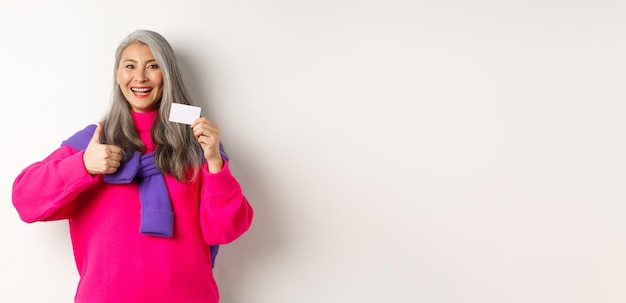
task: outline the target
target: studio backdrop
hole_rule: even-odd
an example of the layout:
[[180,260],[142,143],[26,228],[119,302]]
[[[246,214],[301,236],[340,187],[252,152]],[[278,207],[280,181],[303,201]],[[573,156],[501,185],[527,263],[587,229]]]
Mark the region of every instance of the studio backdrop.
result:
[[83,1],[5,0],[0,3],[0,139],[0,244],[0,302],[72,302],[78,280],[66,221],[27,224],[21,221],[11,202],[12,181],[27,166],[46,157],[74,132],[102,119],[110,103],[115,48],[126,35],[139,28],[160,32],[174,47],[193,98],[204,114],[218,125],[235,174],[256,213],[250,231],[233,243],[222,247],[214,272],[224,303],[365,302],[491,303],[514,302],[626,302],[626,118],[626,4],[622,1],[426,1],[416,0],[192,1]]

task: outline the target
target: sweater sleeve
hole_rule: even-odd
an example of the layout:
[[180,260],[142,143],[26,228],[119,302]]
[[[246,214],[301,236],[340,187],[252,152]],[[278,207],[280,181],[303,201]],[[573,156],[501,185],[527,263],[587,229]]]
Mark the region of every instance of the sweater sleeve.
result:
[[66,145],[56,150],[46,158],[29,166],[20,173],[13,184],[12,201],[21,219],[26,222],[31,223],[37,221],[47,221],[65,219],[70,217],[76,204],[75,200],[79,194],[92,185],[98,182],[100,177],[91,175],[85,170],[83,159],[84,151],[77,151]]
[[201,189],[200,216],[200,222],[203,236],[208,245],[213,245],[226,244],[235,240],[250,228],[253,216],[253,209],[243,194],[240,186],[238,182],[231,173],[227,161],[224,161],[224,165],[221,171],[215,174],[209,173],[205,164],[203,168]]

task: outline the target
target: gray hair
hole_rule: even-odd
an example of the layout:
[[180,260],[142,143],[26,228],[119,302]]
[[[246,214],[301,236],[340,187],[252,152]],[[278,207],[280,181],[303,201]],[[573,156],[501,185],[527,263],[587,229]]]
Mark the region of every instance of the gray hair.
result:
[[[116,80],[116,71],[120,63],[122,52],[130,45],[137,43],[147,45],[151,50],[163,76],[163,90],[161,100],[157,101],[158,114],[151,128],[151,139],[157,146],[155,157],[155,163],[160,172],[172,174],[179,181],[191,181],[195,179],[203,161],[202,149],[195,137],[191,128],[187,125],[170,122],[168,118],[172,102],[189,105],[194,104],[184,84],[182,75],[172,48],[165,38],[156,32],[145,30],[137,30],[130,34],[121,42],[116,51],[112,100],[111,106],[103,122],[105,141],[109,144],[120,146],[129,155],[136,151],[145,152],[146,148],[134,126],[130,105],[124,96]],[[189,168],[193,168],[193,175],[189,174]]]

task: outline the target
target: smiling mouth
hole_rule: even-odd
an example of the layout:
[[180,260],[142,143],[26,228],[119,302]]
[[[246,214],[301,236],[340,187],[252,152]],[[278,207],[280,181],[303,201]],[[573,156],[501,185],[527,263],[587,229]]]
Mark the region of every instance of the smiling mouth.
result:
[[132,92],[137,93],[148,93],[153,90],[152,89],[152,88],[143,87],[143,88],[132,87],[131,90]]
[[149,87],[131,87],[130,89],[133,94],[136,98],[147,98],[149,95],[150,97],[151,92],[153,89]]

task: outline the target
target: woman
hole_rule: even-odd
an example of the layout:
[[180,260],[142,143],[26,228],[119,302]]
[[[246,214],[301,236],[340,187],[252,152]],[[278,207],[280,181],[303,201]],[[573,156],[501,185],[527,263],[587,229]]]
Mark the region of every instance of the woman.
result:
[[114,92],[111,107],[103,122],[89,126],[67,140],[47,158],[28,167],[16,178],[13,189],[13,202],[22,220],[29,222],[68,219],[76,263],[80,277],[74,302],[186,302],[218,302],[219,295],[212,271],[210,247],[234,241],[248,229],[252,220],[253,212],[237,181],[230,172],[226,155],[221,149],[218,127],[206,118],[199,118],[191,126],[167,121],[172,103],[192,104],[185,87],[171,46],[160,34],[139,29],[124,39],[116,51]]

